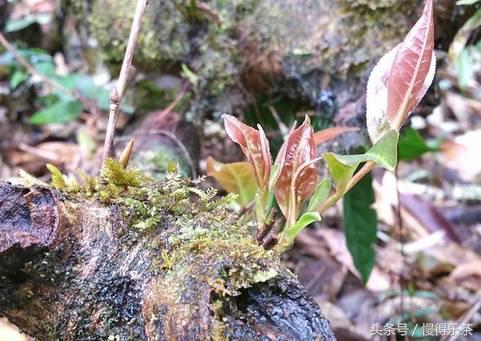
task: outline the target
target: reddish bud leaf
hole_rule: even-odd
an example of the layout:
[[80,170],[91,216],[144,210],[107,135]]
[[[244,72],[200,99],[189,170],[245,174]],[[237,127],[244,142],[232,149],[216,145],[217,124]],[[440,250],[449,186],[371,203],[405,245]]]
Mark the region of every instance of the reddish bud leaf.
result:
[[257,184],[263,191],[267,190],[272,162],[272,158],[269,149],[269,143],[261,127],[259,125],[259,131],[242,123],[234,117],[226,114],[223,115],[227,135],[236,143],[238,144],[252,166],[256,177]]
[[317,147],[319,145],[335,138],[341,134],[347,132],[355,131],[359,130],[358,128],[354,127],[344,127],[340,126],[342,127],[333,127],[325,129],[322,130],[314,133],[314,141]]
[[314,139],[314,134],[307,115],[304,123],[298,128],[292,131],[283,145],[276,160],[276,164],[280,165],[280,171],[274,189],[276,199],[282,211],[288,222],[293,221],[297,218],[303,200],[310,198],[316,187],[318,177],[318,173],[315,164],[311,161],[315,160],[317,151]]
[[386,133],[392,129],[398,130],[408,115],[419,103],[426,93],[434,78],[436,59],[433,51],[434,45],[434,39],[432,13],[432,0],[428,0],[421,18],[408,34],[404,41],[382,57],[371,73],[367,87],[366,103],[367,107],[367,127],[371,140],[374,144]]
[[427,91],[433,79],[433,65],[434,37],[433,0],[427,0],[422,16],[410,31],[404,40],[399,46],[390,73],[388,83],[388,100],[387,113],[388,119],[394,129],[398,130],[405,120],[408,114],[415,108]]

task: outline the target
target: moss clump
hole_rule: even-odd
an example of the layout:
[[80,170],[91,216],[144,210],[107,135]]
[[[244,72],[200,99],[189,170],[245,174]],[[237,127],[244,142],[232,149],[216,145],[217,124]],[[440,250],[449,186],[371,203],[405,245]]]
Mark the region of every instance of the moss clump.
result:
[[[168,260],[169,264],[174,264],[171,268],[172,273],[182,272],[186,267],[191,268],[190,273],[196,273],[200,281],[208,281],[215,292],[221,295],[239,295],[239,289],[248,287],[253,283],[264,281],[276,276],[278,272],[278,254],[272,251],[267,251],[257,245],[254,241],[247,226],[241,226],[234,221],[236,217],[232,215],[230,221],[226,219],[225,208],[220,207],[208,213],[203,211],[193,216],[183,216],[176,219],[175,224],[178,229],[168,237],[168,246],[173,250]],[[202,253],[202,262],[198,263],[192,262],[192,258]],[[209,269],[214,263],[217,267]],[[225,210],[222,214],[219,210]]]
[[120,163],[111,159],[107,159],[99,177],[92,177],[78,170],[77,174],[79,179],[63,175],[59,169],[55,165],[48,164],[47,167],[51,174],[51,182],[50,186],[56,189],[65,195],[69,195],[73,197],[90,198],[97,199],[104,203],[110,203],[123,198],[127,198],[133,195],[140,188],[152,181],[141,172],[135,169],[124,169]]
[[[69,179],[53,166],[49,166],[52,176],[51,187],[55,187],[62,197],[66,210],[72,209],[72,216],[80,219],[76,223],[87,238],[97,257],[106,261],[98,261],[94,284],[84,285],[71,311],[84,311],[83,315],[75,318],[88,327],[92,322],[89,302],[102,302],[106,307],[98,317],[101,321],[98,335],[122,335],[125,324],[130,324],[128,315],[123,319],[120,310],[124,309],[124,303],[120,304],[115,299],[116,295],[130,298],[127,302],[136,313],[138,306],[132,302],[140,302],[138,298],[141,292],[129,276],[117,274],[118,264],[124,264],[123,254],[133,255],[128,267],[133,273],[142,270],[148,282],[141,289],[156,299],[144,300],[151,303],[149,316],[154,315],[160,320],[164,319],[160,308],[167,307],[165,321],[186,320],[213,305],[216,314],[210,323],[210,336],[221,340],[225,334],[223,312],[232,296],[240,295],[243,288],[247,288],[256,283],[266,281],[282,273],[278,252],[265,250],[256,244],[251,233],[252,226],[239,223],[238,216],[228,207],[234,197],[228,196],[217,201],[215,189],[200,189],[202,179],[190,180],[175,172],[167,173],[163,180],[155,180],[134,169],[125,169],[116,161],[108,160],[97,178],[78,172],[78,180]],[[83,211],[93,209],[96,213],[95,218],[86,213],[86,221],[82,220]],[[83,248],[79,255],[82,261],[88,257]],[[112,224],[107,233],[105,225]],[[85,328],[80,333],[88,333]],[[139,326],[139,321],[132,325]],[[99,215],[99,208],[103,213]],[[97,252],[97,245],[101,251]]]
[[[106,161],[99,177],[91,177],[79,172],[81,181],[67,178],[52,164],[48,167],[52,174],[51,185],[72,200],[98,200],[103,203],[118,205],[129,224],[134,230],[146,233],[160,229],[161,237],[156,243],[161,247],[160,256],[156,264],[160,269],[169,269],[170,274],[178,274],[190,267],[197,267],[188,272],[197,274],[199,280],[207,281],[216,292],[225,295],[237,295],[239,289],[248,287],[253,283],[267,280],[277,275],[279,255],[273,251],[266,251],[255,243],[248,225],[240,225],[237,221],[237,216],[227,208],[236,196],[230,195],[216,201],[217,192],[214,188],[202,189],[198,187],[202,179],[192,181],[175,172],[166,174],[165,179],[158,181],[144,175],[141,171],[134,169],[125,169],[117,161],[110,159]],[[202,254],[202,262],[191,262],[198,254]],[[209,268],[213,264],[222,268]]]

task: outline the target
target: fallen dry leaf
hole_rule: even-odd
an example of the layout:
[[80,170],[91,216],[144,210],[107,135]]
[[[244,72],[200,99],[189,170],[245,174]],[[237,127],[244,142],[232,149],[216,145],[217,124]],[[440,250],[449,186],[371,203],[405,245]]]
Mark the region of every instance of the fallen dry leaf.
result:
[[481,180],[481,159],[479,156],[479,147],[481,144],[481,130],[474,130],[458,136],[451,141],[444,141],[441,147],[440,161],[442,165],[455,171],[464,180],[470,182],[476,182]]
[[20,332],[20,331],[16,326],[12,324],[5,318],[0,318],[0,340],[3,341],[26,341],[33,340],[32,338]]

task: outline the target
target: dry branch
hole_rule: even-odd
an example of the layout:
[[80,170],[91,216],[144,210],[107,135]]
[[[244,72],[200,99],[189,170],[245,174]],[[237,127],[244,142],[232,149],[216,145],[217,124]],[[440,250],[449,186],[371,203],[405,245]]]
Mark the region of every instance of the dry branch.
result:
[[121,102],[125,90],[130,67],[131,66],[134,52],[141,26],[141,20],[146,7],[149,1],[147,0],[138,0],[132,24],[131,30],[122,65],[117,85],[112,89],[110,97],[110,104],[109,119],[106,134],[103,153],[103,162],[113,154],[113,144],[115,133],[115,128]]

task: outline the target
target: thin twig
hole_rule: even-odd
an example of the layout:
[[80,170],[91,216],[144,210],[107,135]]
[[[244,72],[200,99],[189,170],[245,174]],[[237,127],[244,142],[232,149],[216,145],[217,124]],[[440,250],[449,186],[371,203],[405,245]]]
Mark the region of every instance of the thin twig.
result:
[[103,153],[103,163],[107,158],[112,157],[113,143],[115,132],[115,127],[119,111],[120,104],[125,90],[130,67],[132,63],[133,55],[140,30],[140,26],[142,17],[149,0],[138,0],[132,24],[131,30],[122,65],[117,85],[112,89],[110,97],[110,104],[109,119],[106,134]]
[[[401,248],[400,249],[402,261],[402,268],[406,268],[407,264],[406,263],[406,259],[404,249],[404,226],[401,209],[401,197],[399,189],[399,181],[398,166],[397,164],[394,172],[396,181],[395,183],[396,189],[397,203],[395,208],[396,212],[396,217],[397,223],[399,230],[399,240]],[[404,316],[405,306],[405,298],[404,294],[406,289],[403,277],[403,271],[401,271],[399,275],[400,287],[401,296],[400,294],[400,316]]]
[[172,111],[178,104],[183,98],[188,88],[188,84],[184,84],[181,88],[172,102],[163,110],[158,114],[156,119],[160,121],[160,120],[164,118],[164,116],[172,112]]

